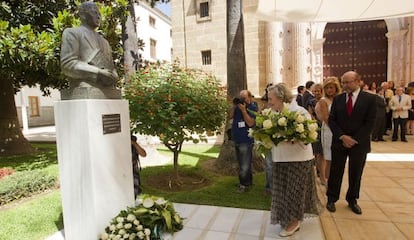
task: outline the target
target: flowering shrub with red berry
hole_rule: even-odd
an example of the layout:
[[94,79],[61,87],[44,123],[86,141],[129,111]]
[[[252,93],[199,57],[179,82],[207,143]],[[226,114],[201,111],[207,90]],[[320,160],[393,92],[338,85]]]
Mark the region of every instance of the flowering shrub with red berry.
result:
[[125,98],[129,100],[130,116],[132,123],[134,132],[147,135],[158,136],[165,146],[174,152],[174,166],[176,170],[178,163],[178,154],[184,141],[192,141],[197,144],[200,141],[206,141],[209,134],[214,134],[219,133],[225,120],[228,104],[226,97],[226,93],[218,80],[212,75],[199,70],[180,67],[178,61],[171,64],[153,64],[141,69],[124,89]]

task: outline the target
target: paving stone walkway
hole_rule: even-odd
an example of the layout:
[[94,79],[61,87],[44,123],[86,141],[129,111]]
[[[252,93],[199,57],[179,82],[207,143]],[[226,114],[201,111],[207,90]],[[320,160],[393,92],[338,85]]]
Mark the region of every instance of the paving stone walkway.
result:
[[[184,229],[170,238],[174,240],[219,240],[296,239],[317,240],[321,239],[334,240],[375,240],[380,239],[389,240],[414,240],[414,136],[407,136],[408,143],[398,141],[393,143],[388,135],[385,142],[372,142],[372,152],[368,155],[363,177],[359,203],[363,211],[362,215],[353,214],[348,208],[344,198],[347,187],[347,174],[345,173],[342,186],[341,198],[337,203],[337,210],[334,214],[324,210],[320,217],[307,219],[302,223],[300,231],[290,238],[282,238],[278,237],[280,226],[269,225],[270,216],[268,211],[255,210],[175,203],[176,210],[184,217],[186,217]],[[30,141],[54,140],[54,127],[31,129],[26,135]],[[322,203],[326,202],[325,194],[326,188],[318,184],[318,192]],[[57,232],[46,240],[63,240],[62,232]],[[218,140],[210,139],[210,143]]]

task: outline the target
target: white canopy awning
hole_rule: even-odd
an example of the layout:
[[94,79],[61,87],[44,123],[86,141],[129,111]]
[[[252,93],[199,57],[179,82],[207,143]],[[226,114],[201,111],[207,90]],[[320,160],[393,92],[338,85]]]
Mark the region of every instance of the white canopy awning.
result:
[[392,18],[398,17],[413,16],[414,14],[414,0],[258,0],[257,13],[260,19],[271,21],[294,22],[334,22],[357,21]]

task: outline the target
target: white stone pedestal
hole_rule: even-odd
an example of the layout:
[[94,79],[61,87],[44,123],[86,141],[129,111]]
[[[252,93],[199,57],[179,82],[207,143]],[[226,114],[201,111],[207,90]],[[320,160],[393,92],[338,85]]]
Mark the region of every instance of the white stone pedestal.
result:
[[[90,99],[86,100],[72,100],[55,102],[55,112],[56,132],[63,212],[65,240],[97,240],[111,220],[123,209],[134,204],[133,181],[132,173],[129,114],[128,104],[127,100],[99,100]],[[103,134],[103,115],[120,114],[120,132]],[[107,122],[105,126],[109,128]]]

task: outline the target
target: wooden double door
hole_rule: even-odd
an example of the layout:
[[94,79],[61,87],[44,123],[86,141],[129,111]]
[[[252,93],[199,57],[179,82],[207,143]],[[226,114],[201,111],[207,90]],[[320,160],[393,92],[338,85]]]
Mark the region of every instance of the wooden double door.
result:
[[378,84],[387,80],[387,61],[388,45],[386,36],[387,30],[385,21],[380,20],[376,21],[353,22],[333,23],[327,23],[324,33],[325,41],[323,51],[323,71],[324,77],[333,76],[340,78],[344,72],[351,70],[357,71],[361,76],[363,81],[368,85],[375,81]]

